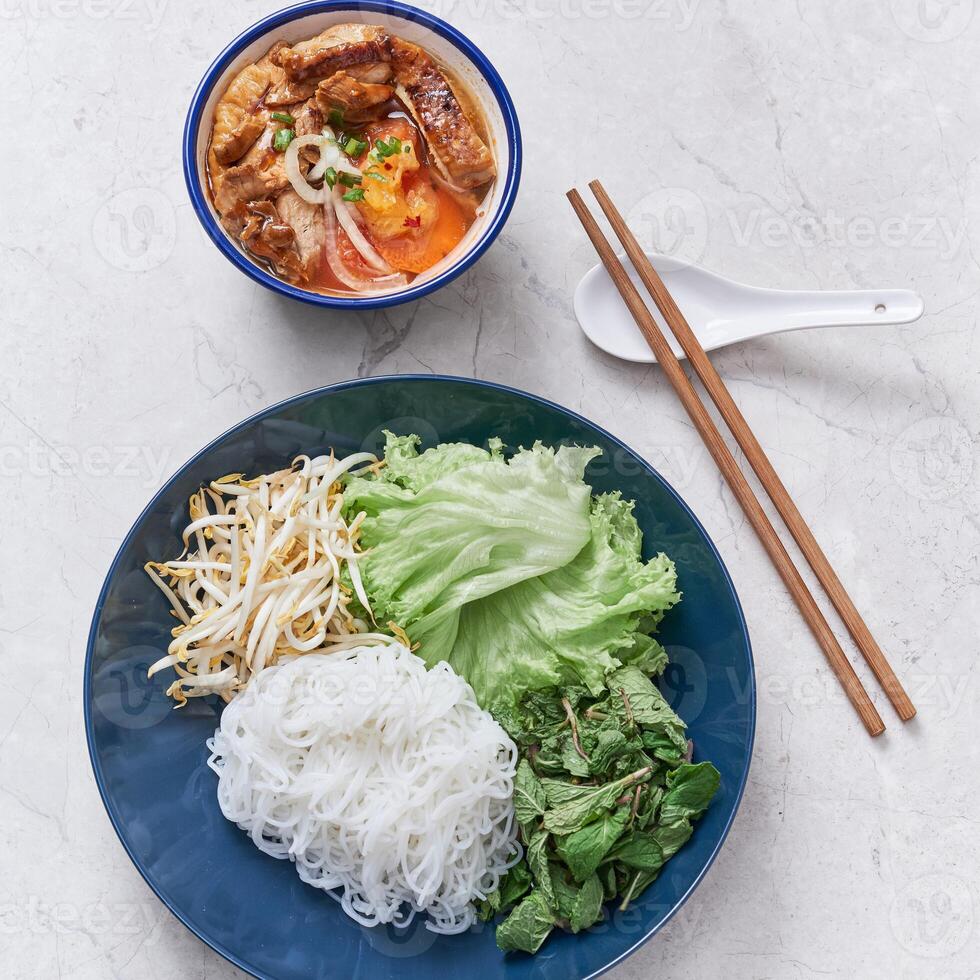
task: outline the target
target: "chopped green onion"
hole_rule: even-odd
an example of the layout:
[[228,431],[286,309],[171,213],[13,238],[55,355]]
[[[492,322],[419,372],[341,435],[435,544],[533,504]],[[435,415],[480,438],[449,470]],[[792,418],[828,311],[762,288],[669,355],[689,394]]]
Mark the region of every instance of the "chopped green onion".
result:
[[388,177],[374,171],[370,171],[363,175],[380,182],[388,182]]
[[333,188],[337,181],[338,175],[334,167],[328,167],[324,174],[324,180],[329,188]]
[[291,129],[280,129],[275,134],[273,141],[273,145],[274,149],[280,152],[284,152],[295,137],[295,132]]
[[361,175],[343,171],[338,175],[338,179],[341,184],[348,187],[354,187],[361,184],[362,180]]
[[295,123],[295,119],[290,113],[278,112],[271,112],[271,119],[278,121],[291,126]]
[[340,108],[334,107],[328,112],[328,122],[332,125],[338,128],[342,128],[344,124],[343,114]]
[[356,187],[347,192],[343,196],[343,200],[350,202],[356,202],[364,199],[364,191],[361,187]]
[[368,142],[358,139],[357,137],[349,136],[343,146],[343,151],[351,158],[356,158],[360,156],[368,146]]
[[375,149],[380,158],[385,158],[402,151],[402,143],[397,137],[392,136],[386,141],[379,139],[375,140]]

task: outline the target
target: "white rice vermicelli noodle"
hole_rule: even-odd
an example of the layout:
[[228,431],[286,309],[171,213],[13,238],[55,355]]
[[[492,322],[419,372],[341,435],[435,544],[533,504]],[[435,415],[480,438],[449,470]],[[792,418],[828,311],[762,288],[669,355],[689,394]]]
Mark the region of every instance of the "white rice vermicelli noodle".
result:
[[496,889],[499,878],[520,859],[511,800],[518,749],[492,716],[480,708],[469,685],[444,662],[431,669],[399,643],[382,646],[364,646],[327,655],[310,653],[261,672],[224,710],[210,746],[209,766],[219,775],[218,798],[224,816],[249,833],[258,848],[274,857],[293,860],[301,879],[338,897],[346,913],[362,924],[408,924],[418,910],[428,913],[427,928],[440,933],[459,933],[475,922],[474,902]]

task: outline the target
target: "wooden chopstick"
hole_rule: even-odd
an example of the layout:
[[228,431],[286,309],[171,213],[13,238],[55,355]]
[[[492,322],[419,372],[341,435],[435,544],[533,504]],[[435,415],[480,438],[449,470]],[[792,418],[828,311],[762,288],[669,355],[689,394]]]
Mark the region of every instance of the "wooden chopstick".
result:
[[776,532],[652,315],[578,192],[573,189],[566,195],[614,283],[710,453],[718,466],[814,635],[835,674],[869,734],[876,737],[885,730],[884,724],[862,683],[849,662]]
[[916,713],[915,707],[775,470],[773,466],[661,278],[599,181],[594,179],[589,186],[636,270],[735,439],[850,633],[856,644],[902,721],[909,721]]

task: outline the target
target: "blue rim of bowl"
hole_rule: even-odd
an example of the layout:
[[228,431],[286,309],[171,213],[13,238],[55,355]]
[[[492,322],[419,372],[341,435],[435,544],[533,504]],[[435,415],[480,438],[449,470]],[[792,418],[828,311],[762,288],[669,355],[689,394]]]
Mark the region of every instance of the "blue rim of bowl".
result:
[[[515,201],[522,169],[522,142],[519,124],[513,101],[501,77],[482,51],[465,36],[441,19],[397,0],[312,0],[285,8],[266,17],[242,33],[226,47],[207,70],[192,99],[183,132],[183,167],[185,180],[194,210],[208,235],[224,256],[254,281],[280,294],[321,308],[361,310],[389,307],[424,297],[452,281],[476,262],[491,245],[505,224]],[[401,291],[373,297],[347,297],[321,294],[295,287],[267,272],[241,252],[233,243],[212,214],[200,182],[197,161],[197,135],[201,125],[205,104],[216,82],[241,51],[256,40],[289,22],[312,14],[343,10],[384,14],[420,24],[450,42],[464,54],[486,80],[496,99],[504,120],[511,158],[499,205],[480,238],[456,263],[436,277]]]
[[756,729],[757,689],[751,641],[739,598],[730,574],[713,541],[697,517],[669,482],[637,452],[602,427],[562,405],[526,391],[499,383],[448,375],[405,374],[380,376],[341,382],[306,391],[281,401],[254,414],[232,426],[188,459],[157,492],[139,515],[120,545],[107,573],[96,604],[87,642],[83,683],[83,705],[87,747],[100,796],[117,836],[134,865],[153,892],[178,920],[203,942],[235,966],[262,980],[275,980],[270,975],[257,972],[237,954],[201,931],[161,893],[148,871],[130,848],[124,836],[120,820],[108,797],[94,741],[94,728],[91,713],[91,670],[97,631],[107,594],[119,563],[131,540],[168,490],[184,471],[240,430],[292,407],[335,391],[394,382],[441,382],[460,383],[515,395],[560,412],[577,422],[594,429],[621,449],[635,457],[642,467],[658,480],[686,513],[700,532],[718,563],[724,579],[731,591],[749,661],[749,722],[746,764],[739,781],[732,810],[715,847],[687,890],[661,920],[634,944],[583,980],[592,980],[623,961],[664,927],[685,903],[706,875],[725,842],[739,810],[750,770]]

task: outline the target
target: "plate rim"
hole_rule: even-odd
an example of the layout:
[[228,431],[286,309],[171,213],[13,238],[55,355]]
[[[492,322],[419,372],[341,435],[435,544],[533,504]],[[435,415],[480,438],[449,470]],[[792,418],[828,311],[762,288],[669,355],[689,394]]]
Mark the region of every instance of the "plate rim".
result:
[[749,712],[746,762],[738,783],[731,812],[713,849],[690,885],[669,910],[652,928],[608,963],[581,979],[593,980],[624,961],[663,928],[683,906],[707,874],[725,843],[740,808],[752,763],[757,719],[757,685],[751,640],[741,602],[729,571],[713,540],[691,508],[669,482],[642,456],[603,427],[559,403],[516,387],[496,382],[451,375],[416,374],[382,375],[343,381],[310,389],[267,406],[226,429],[191,456],[170,475],[140,512],[123,538],[109,566],[95,605],[87,640],[83,672],[83,707],[86,743],[98,792],[117,838],[137,871],[159,900],[190,932],[230,963],[259,980],[275,980],[274,975],[258,972],[241,957],[222,943],[208,937],[163,895],[125,839],[119,818],[107,794],[105,780],[96,750],[92,712],[92,664],[97,632],[107,595],[120,561],[130,542],[162,497],[186,470],[232,435],[249,426],[304,402],[338,391],[395,382],[441,382],[458,383],[519,396],[563,414],[596,430],[618,447],[633,455],[662,485],[688,515],[703,536],[720,567],[724,579],[731,591],[748,658],[749,676]]

